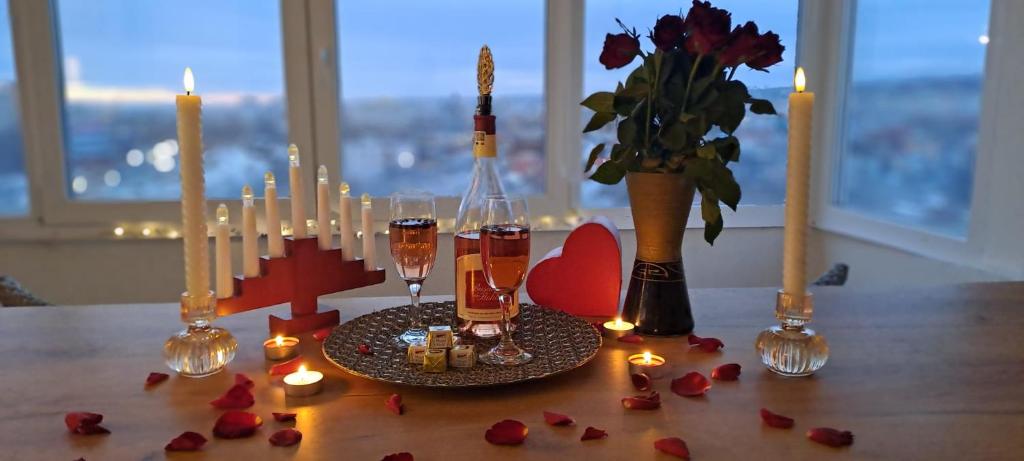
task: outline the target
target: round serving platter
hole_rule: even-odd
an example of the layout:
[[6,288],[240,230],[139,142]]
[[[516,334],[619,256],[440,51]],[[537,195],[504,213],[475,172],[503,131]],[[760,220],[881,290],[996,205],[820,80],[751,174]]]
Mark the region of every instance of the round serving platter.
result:
[[[409,325],[410,305],[394,307],[358,317],[335,328],[323,343],[323,353],[327,359],[345,371],[360,377],[392,383],[428,387],[452,388],[502,385],[543,378],[581,367],[594,358],[602,343],[600,333],[586,321],[563,312],[530,304],[521,304],[519,323],[513,337],[517,344],[534,355],[533,361],[524,365],[503,367],[489,365],[479,362],[472,368],[450,368],[444,373],[422,372],[422,365],[408,363],[406,348],[395,341],[395,337]],[[422,315],[427,326],[448,325],[456,331],[454,302],[426,303],[421,304]],[[475,340],[475,346],[478,353],[493,346],[497,340]],[[368,355],[360,354],[357,349],[361,343],[372,347],[373,353]]]

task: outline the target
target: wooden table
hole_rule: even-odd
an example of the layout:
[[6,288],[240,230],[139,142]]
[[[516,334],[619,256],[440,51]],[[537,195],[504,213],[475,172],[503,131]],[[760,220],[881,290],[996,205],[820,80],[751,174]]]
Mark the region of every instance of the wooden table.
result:
[[[0,460],[101,460],[164,459],[163,445],[183,431],[194,430],[212,439],[200,454],[169,454],[174,459],[297,459],[377,460],[391,452],[410,451],[420,460],[666,460],[651,447],[657,438],[677,436],[687,441],[694,459],[1022,459],[1024,455],[1024,282],[924,288],[890,293],[866,293],[842,289],[817,289],[815,325],[830,341],[833,351],[828,365],[813,378],[787,379],[766,372],[752,351],[752,341],[760,329],[773,323],[773,289],[721,289],[692,291],[699,334],[724,339],[724,353],[689,351],[683,339],[654,339],[643,345],[607,343],[593,363],[572,373],[518,386],[462,391],[441,391],[386,385],[353,377],[331,367],[319,354],[319,344],[304,336],[304,354],[313,368],[327,372],[326,392],[308,399],[285,399],[279,384],[267,377],[261,349],[268,311],[253,312],[218,320],[238,337],[240,351],[227,372],[204,379],[173,378],[153,389],[144,391],[143,382],[149,371],[167,371],[160,356],[163,340],[180,327],[175,305],[14,308],[0,309]],[[693,369],[708,374],[714,365],[736,361],[744,367],[738,382],[716,382],[705,398],[683,398],[670,393],[667,379],[654,382],[663,397],[663,408],[652,412],[623,410],[620,397],[635,394],[626,373],[626,355],[647,349],[668,357],[675,377]],[[252,439],[216,440],[209,434],[219,412],[207,404],[230,386],[233,372],[245,372],[256,380],[254,411],[264,417],[265,425]],[[492,423],[509,418],[524,421],[530,428],[528,440],[520,447],[490,446],[482,435]],[[63,413],[76,410],[103,413],[108,436],[73,436],[64,428]],[[279,448],[268,445],[268,434],[285,425],[272,421],[271,411],[297,411],[297,427],[305,436],[296,448]],[[837,450],[807,441],[804,431],[817,425],[852,430],[857,439],[852,447]],[[403,297],[341,300],[345,318],[406,301]],[[757,415],[762,406],[796,418],[795,430],[765,428]],[[543,409],[575,416],[577,427],[548,427],[542,420]],[[402,393],[408,411],[401,417],[387,412],[383,402],[391,393]],[[582,443],[578,438],[588,424],[609,431],[608,439]]]

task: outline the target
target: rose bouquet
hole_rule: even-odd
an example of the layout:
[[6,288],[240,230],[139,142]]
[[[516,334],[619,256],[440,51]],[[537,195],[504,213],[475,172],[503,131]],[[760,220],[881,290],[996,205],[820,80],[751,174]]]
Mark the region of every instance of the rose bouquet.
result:
[[776,33],[760,33],[754,21],[731,28],[731,12],[694,0],[687,15],[662,15],[648,35],[655,48],[652,52],[642,51],[638,33],[617,20],[623,33],[607,34],[599,61],[608,69],[624,68],[640,56],[642,63],[612,92],[596,92],[580,103],[595,112],[583,132],[596,131],[612,121],[617,121],[617,142],[612,145],[607,160],[597,164],[606,144],[600,144],[591,151],[585,169],[589,171],[598,165],[589,178],[604,184],[616,184],[629,172],[682,174],[700,191],[702,217],[705,222],[705,239],[711,244],[723,228],[719,201],[735,210],[741,198],[741,190],[727,164],[739,160],[740,142],[734,135],[748,110],[758,114],[776,114],[770,101],[751,97],[744,83],[734,78],[737,69],[744,65],[760,72],[782,61],[783,48]]

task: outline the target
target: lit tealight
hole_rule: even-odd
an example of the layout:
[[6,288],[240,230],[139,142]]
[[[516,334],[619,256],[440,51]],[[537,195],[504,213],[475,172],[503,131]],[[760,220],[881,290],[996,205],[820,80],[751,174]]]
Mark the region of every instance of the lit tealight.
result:
[[294,337],[286,337],[278,335],[274,338],[266,340],[263,344],[266,359],[276,361],[289,359],[297,355],[298,351],[299,339]]
[[289,374],[284,377],[284,388],[286,396],[291,397],[305,397],[318,394],[323,389],[324,375],[320,372],[307,370],[306,365],[301,365],[298,370],[294,373]]
[[652,379],[660,377],[664,374],[666,359],[660,356],[655,355],[648,351],[638,354],[633,354],[628,357],[629,371],[630,375],[641,373],[645,374]]
[[619,338],[633,333],[635,328],[634,324],[623,320],[619,316],[613,321],[608,321],[603,324],[605,336],[611,338]]

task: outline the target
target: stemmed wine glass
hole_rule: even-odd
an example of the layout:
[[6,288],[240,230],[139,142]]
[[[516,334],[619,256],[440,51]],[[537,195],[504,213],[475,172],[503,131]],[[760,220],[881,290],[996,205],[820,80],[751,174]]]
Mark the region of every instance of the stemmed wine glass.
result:
[[437,251],[437,228],[435,204],[433,195],[427,192],[396,192],[390,199],[390,213],[389,234],[390,250],[400,277],[408,284],[412,308],[410,314],[411,321],[408,329],[396,338],[400,342],[408,344],[426,344],[427,329],[423,322],[420,306],[420,292],[424,281],[434,265]]
[[502,317],[499,325],[501,334],[499,343],[494,347],[479,357],[482,362],[494,365],[518,365],[530,362],[533,356],[516,345],[512,339],[510,329],[513,296],[524,280],[529,265],[530,243],[530,231],[529,216],[525,199],[521,197],[500,195],[486,197],[482,227],[480,231],[480,248],[483,273],[488,284],[497,292],[502,311]]

